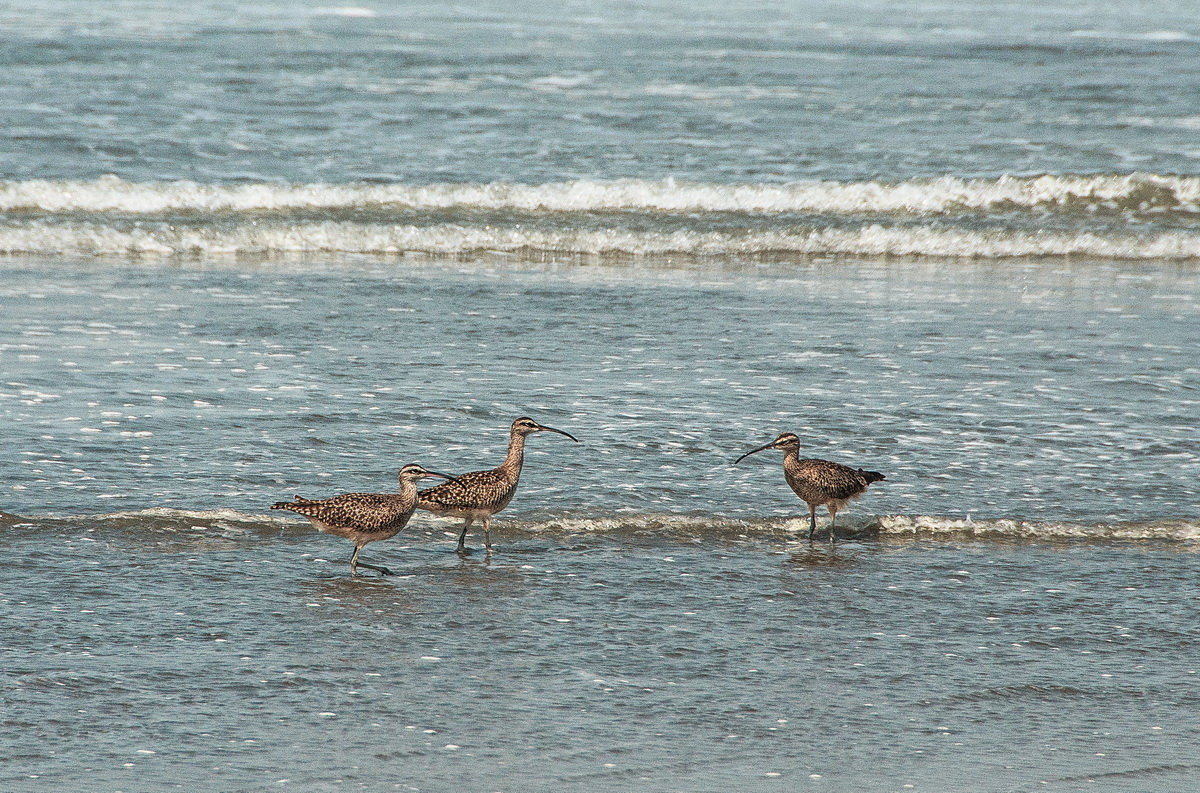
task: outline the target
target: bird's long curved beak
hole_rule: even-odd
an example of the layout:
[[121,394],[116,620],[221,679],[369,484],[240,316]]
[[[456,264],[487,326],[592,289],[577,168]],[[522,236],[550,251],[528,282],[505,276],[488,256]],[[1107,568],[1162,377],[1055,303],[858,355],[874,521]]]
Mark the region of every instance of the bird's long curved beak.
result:
[[451,482],[457,483],[459,480],[455,477],[442,473],[426,469],[425,475],[431,477],[439,477],[447,480]]
[[773,448],[777,442],[773,441],[769,443],[747,452],[735,460],[734,465],[738,464],[744,458],[756,453]]
[[539,424],[539,429],[544,431],[548,431],[563,435],[571,439],[572,441],[579,442],[578,439],[569,433],[558,429]]

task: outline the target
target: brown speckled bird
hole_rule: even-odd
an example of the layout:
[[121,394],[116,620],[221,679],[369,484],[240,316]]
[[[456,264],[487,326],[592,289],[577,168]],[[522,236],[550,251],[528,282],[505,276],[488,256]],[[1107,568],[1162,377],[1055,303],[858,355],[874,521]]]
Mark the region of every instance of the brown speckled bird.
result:
[[751,454],[770,449],[782,450],[785,454],[783,464],[786,481],[792,489],[809,506],[810,520],[809,540],[813,539],[816,527],[816,511],[819,506],[826,506],[831,516],[830,541],[835,541],[834,526],[837,512],[846,506],[849,501],[862,495],[873,482],[885,480],[885,476],[881,473],[856,469],[837,463],[821,459],[799,459],[800,439],[794,433],[783,432],[773,441],[744,454],[736,460],[735,464]]
[[270,508],[292,511],[307,517],[319,531],[348,539],[355,543],[355,549],[350,561],[352,575],[356,575],[359,566],[377,571],[384,575],[392,575],[389,569],[357,561],[360,551],[369,543],[392,538],[405,527],[416,508],[417,498],[416,481],[423,478],[436,477],[454,481],[454,477],[427,470],[418,464],[407,464],[399,472],[399,493],[347,493],[324,499],[312,500],[296,495],[294,502],[277,502]]
[[466,473],[449,482],[420,492],[416,506],[440,516],[465,518],[458,540],[458,552],[464,552],[466,532],[475,520],[482,519],[486,549],[491,552],[490,518],[506,507],[516,491],[522,467],[525,439],[530,434],[547,431],[563,435],[578,443],[575,437],[564,431],[541,425],[526,416],[515,420],[511,426],[508,451],[504,462],[495,469]]

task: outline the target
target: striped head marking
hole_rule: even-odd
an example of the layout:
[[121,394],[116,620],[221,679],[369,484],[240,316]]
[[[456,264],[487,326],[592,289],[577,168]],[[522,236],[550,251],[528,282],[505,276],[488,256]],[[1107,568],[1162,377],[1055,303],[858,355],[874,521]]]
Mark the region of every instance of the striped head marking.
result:
[[572,440],[578,442],[578,439],[569,433],[564,431],[540,424],[528,417],[520,417],[513,422],[511,429],[511,433],[526,436],[533,433],[540,432],[551,432],[566,436]]
[[761,451],[772,449],[781,450],[787,452],[799,451],[800,446],[800,439],[794,433],[788,432],[783,432],[775,438],[772,442],[756,448],[742,455],[733,463],[736,464],[746,457]]
[[794,448],[798,450],[800,445],[800,440],[796,434],[789,432],[782,432],[769,446],[769,448],[787,450]]
[[428,470],[419,464],[411,463],[402,467],[399,472],[399,478],[401,482],[407,481],[414,482],[420,479],[429,478],[442,478],[452,481],[456,481],[454,477],[441,473]]

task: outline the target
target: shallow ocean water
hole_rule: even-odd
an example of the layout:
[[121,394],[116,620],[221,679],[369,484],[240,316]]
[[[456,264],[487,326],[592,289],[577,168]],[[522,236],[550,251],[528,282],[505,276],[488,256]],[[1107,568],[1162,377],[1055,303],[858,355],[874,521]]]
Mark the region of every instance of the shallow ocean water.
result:
[[22,594],[4,599],[12,642],[6,651],[6,787],[15,789],[157,790],[779,790],[1184,790],[1196,777],[1194,551],[1171,544],[1018,544],[953,541],[848,541],[838,546],[746,537],[575,534],[508,542],[488,561],[479,553],[460,559],[447,537],[393,542],[386,556],[401,577],[351,579],[328,538],[289,528],[191,529],[102,528],[84,519],[50,529],[9,528],[7,585]]
[[848,461],[889,475],[870,495],[873,513],[1099,523],[1140,523],[1195,518],[1198,277],[1190,265],[1092,262],[956,263],[825,262],[785,265],[588,266],[514,263],[494,258],[455,264],[436,260],[189,266],[14,261],[5,269],[7,409],[14,455],[11,510],[75,514],[81,501],[113,511],[157,507],[244,509],[300,487],[387,488],[399,466],[412,461],[450,472],[499,464],[512,418],[524,413],[583,438],[582,446],[540,435],[530,443],[530,471],[554,470],[524,501],[525,508],[592,517],[657,513],[760,517],[795,511],[794,495],[779,485],[778,461],[764,454],[731,468],[732,459],[787,429],[801,434],[806,454]]
[[5,79],[0,96],[10,132],[0,143],[0,253],[59,256],[198,256],[420,252],[455,255],[492,251],[663,256],[1043,256],[1191,260],[1200,259],[1197,86],[1200,35],[1192,8],[1137,0],[1094,2],[975,2],[959,7],[936,2],[699,2],[520,4],[476,0],[462,5],[384,0],[359,6],[213,0],[186,5],[151,0],[34,2],[0,2]]
[[925,0],[830,2],[693,2],[508,3],[478,0],[460,5],[389,0],[322,7],[275,0],[252,4],[214,0],[184,5],[148,0],[98,4],[89,0],[0,2],[8,80],[0,90],[12,134],[0,148],[0,168],[8,179],[89,179],[111,173],[131,181],[266,182],[548,183],[572,179],[666,178],[727,184],[818,179],[860,181],[955,175],[1129,173],[1196,174],[1195,89],[1200,57],[1194,10],[1186,5],[1122,0],[1030,3],[989,0],[960,6]]
[[[1194,429],[1196,273],[1174,264],[829,262],[638,267],[489,259],[184,265],[10,260],[5,270],[4,409],[8,429],[5,609],[5,783],[10,789],[205,790],[903,790],[956,791],[1185,789],[1195,779],[1196,537]],[[350,579],[347,544],[265,508],[280,497],[393,488],[396,468],[411,460],[454,473],[498,463],[511,417],[525,412],[581,438],[533,437],[518,498],[496,521],[494,555],[453,553],[455,522],[418,514],[404,534],[364,552],[399,576]],[[786,428],[802,434],[810,453],[882,470],[889,476],[843,514],[841,542],[804,541],[803,505],[786,489],[777,457],[733,458]]]

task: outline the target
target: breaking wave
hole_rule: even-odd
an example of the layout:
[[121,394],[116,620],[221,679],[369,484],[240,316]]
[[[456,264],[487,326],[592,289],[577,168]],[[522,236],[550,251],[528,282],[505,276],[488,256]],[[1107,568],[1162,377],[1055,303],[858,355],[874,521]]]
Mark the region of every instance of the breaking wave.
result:
[[1094,523],[1008,519],[981,519],[929,516],[906,516],[899,515],[877,517],[878,533],[881,537],[906,537],[926,538],[951,537],[1005,540],[1035,540],[1131,541],[1154,540],[1185,542],[1200,542],[1200,521],[1183,519],[1142,522]]
[[[935,540],[1124,542],[1135,541],[1200,542],[1200,520],[1184,519],[1115,523],[1098,523],[913,515],[845,516],[838,521],[838,537],[880,541],[911,539]],[[575,539],[586,537],[633,538],[661,538],[684,542],[717,539],[799,541],[808,538],[807,517],[789,519],[749,518],[676,514],[617,514],[602,517],[569,515],[549,518],[508,517],[494,528],[512,539],[548,538]],[[282,536],[297,536],[313,532],[307,522],[294,516],[244,512],[232,509],[196,510],[155,508],[90,515],[53,515],[33,517],[4,513],[0,529],[19,531],[23,529],[78,531],[180,535],[217,533],[228,539],[267,539]],[[418,513],[398,541],[455,536],[461,522]],[[822,518],[817,530],[827,537],[828,523]]]
[[195,257],[297,255],[320,253],[345,253],[369,255],[507,253],[552,253],[604,256],[812,256],[833,255],[992,258],[1087,256],[1108,259],[1200,259],[1200,233],[1168,232],[1143,236],[1061,232],[984,231],[919,227],[896,228],[876,224],[854,229],[803,229],[736,232],[724,231],[548,230],[513,227],[448,225],[422,226],[330,221],[311,223],[257,222],[230,228],[120,228],[92,223],[42,224],[0,226],[0,254],[111,256],[191,256]]
[[1054,175],[968,179],[949,176],[892,183],[815,181],[780,184],[711,184],[658,180],[574,181],[534,185],[508,183],[411,185],[358,183],[293,185],[268,183],[209,185],[186,182],[133,183],[110,176],[91,181],[36,180],[0,183],[0,212],[98,213],[235,212],[310,209],[332,210],[377,207],[418,210],[471,209],[565,212],[623,211],[797,213],[839,214],[868,213],[933,214],[996,208],[1100,208],[1200,213],[1200,177],[1134,173],[1123,175]]
[[[973,538],[989,540],[1062,540],[1107,541],[1153,540],[1184,542],[1200,541],[1200,521],[1168,521],[1104,524],[1006,519],[979,519],[938,516],[839,517],[838,535],[869,539],[936,538]],[[806,539],[809,529],[807,517],[784,520],[758,518],[742,520],[725,518],[672,515],[595,518],[576,518],[521,524],[522,531],[532,534],[661,534],[678,538],[713,535],[732,537]],[[817,531],[827,533],[829,524],[820,520]]]
[[452,256],[492,252],[626,257],[671,256],[688,257],[823,256],[1000,258],[1071,257],[1186,260],[1200,258],[1200,177],[1133,175],[1009,177],[970,180],[953,177],[892,183],[699,184],[669,181],[577,181],[542,185],[488,184],[202,185],[188,182],[132,183],[111,176],[87,182],[33,181],[0,183],[0,254],[157,257],[298,256],[327,253],[391,256],[413,253]]

